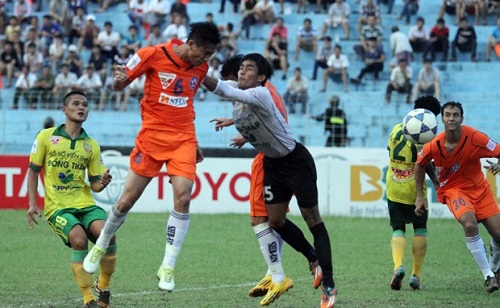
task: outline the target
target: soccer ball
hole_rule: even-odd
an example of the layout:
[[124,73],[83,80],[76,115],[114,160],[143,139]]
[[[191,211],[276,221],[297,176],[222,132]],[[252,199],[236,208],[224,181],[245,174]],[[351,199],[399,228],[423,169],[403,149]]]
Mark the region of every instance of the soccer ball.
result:
[[436,116],[430,111],[422,108],[411,110],[404,118],[402,125],[404,136],[411,142],[417,144],[424,144],[429,142],[436,136],[437,132],[437,125],[438,125]]

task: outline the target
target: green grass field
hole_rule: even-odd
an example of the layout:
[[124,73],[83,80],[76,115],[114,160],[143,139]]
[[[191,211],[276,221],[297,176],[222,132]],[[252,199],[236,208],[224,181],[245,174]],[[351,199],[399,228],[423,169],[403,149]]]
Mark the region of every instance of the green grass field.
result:
[[[190,229],[176,268],[176,289],[173,293],[158,292],[156,274],[163,256],[167,214],[131,214],[117,234],[119,247],[117,266],[112,282],[112,307],[260,307],[258,299],[247,297],[247,290],[265,274],[266,267],[246,215],[192,215]],[[392,276],[392,261],[390,251],[391,230],[386,219],[324,217],[331,237],[335,278],[339,292],[337,307],[499,307],[500,291],[489,295],[484,291],[482,276],[466,248],[461,227],[453,220],[429,220],[429,247],[422,274],[422,290],[412,292],[408,286],[408,278],[411,273],[411,246],[408,247],[405,262],[407,273],[402,291],[391,291],[388,284]],[[0,258],[0,307],[82,307],[80,295],[73,278],[69,263],[71,252],[49,228],[44,221],[33,230],[27,228],[25,211],[0,211],[0,232],[2,239]],[[294,280],[294,287],[270,307],[319,307],[320,291],[312,289],[306,259],[286,246],[283,263],[287,275]],[[289,217],[295,222],[311,237],[300,217]],[[489,244],[489,238],[482,228],[483,239]],[[411,227],[407,237],[411,242]]]

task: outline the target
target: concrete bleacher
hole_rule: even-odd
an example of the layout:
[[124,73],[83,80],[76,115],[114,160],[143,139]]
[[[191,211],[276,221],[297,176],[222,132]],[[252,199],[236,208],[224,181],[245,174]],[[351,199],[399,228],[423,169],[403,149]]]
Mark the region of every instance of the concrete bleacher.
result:
[[[322,72],[320,68],[317,81],[309,81],[309,102],[306,115],[289,115],[289,122],[294,136],[309,146],[323,146],[326,139],[322,123],[309,118],[309,114],[321,114],[326,107],[329,97],[334,94],[341,98],[341,105],[348,117],[348,133],[353,147],[385,147],[387,138],[394,124],[400,121],[411,107],[404,102],[404,96],[394,92],[390,105],[383,101],[389,73],[390,50],[388,41],[391,26],[397,24],[404,33],[408,32],[409,26],[396,19],[403,1],[397,0],[392,16],[388,15],[385,6],[381,8],[384,32],[384,49],[388,58],[379,82],[369,75],[359,87],[349,84],[349,92],[343,93],[342,85],[329,81],[326,93],[319,92],[322,86]],[[497,86],[500,75],[500,61],[492,55],[492,62],[469,62],[470,55],[460,53],[456,62],[434,63],[440,70],[442,78],[441,101],[462,101],[465,111],[465,122],[487,132],[494,139],[500,142],[500,124],[494,116],[499,105],[500,95]],[[15,90],[11,88],[0,90],[0,124],[2,128],[0,153],[26,153],[34,136],[41,127],[45,117],[51,115],[59,123],[64,120],[63,112],[54,110],[28,110],[21,102],[21,110],[10,110]],[[85,125],[86,130],[103,145],[116,146],[133,146],[134,138],[140,126],[140,119],[138,102],[132,101],[127,112],[113,112],[110,107],[102,112],[92,111]],[[210,120],[215,117],[231,117],[231,103],[220,101],[217,96],[208,93],[204,101],[195,102],[197,132],[200,145],[207,147],[226,147],[237,132],[233,129],[225,129],[216,133]],[[301,67],[304,76],[311,78],[313,66],[313,54],[302,51],[297,62],[293,57],[297,31],[306,17],[313,19],[313,25],[321,33],[321,25],[328,15],[312,13],[316,7],[311,6],[306,14],[296,14],[296,4],[285,2],[286,10],[292,14],[279,15],[284,18],[289,34],[289,67],[287,76],[292,77],[294,67]],[[213,13],[215,22],[222,26],[231,21],[238,30],[242,15],[233,13],[227,6],[225,14],[218,13],[220,6],[219,1],[199,3],[192,2],[187,5],[191,21],[203,21],[207,12]],[[347,0],[353,10],[351,17],[351,41],[338,41],[350,60],[349,77],[355,77],[364,65],[354,53],[353,46],[358,44],[356,25],[358,15],[355,0]],[[102,27],[106,20],[112,21],[115,30],[126,36],[130,22],[126,14],[126,3],[121,3],[102,13],[96,13],[98,26]],[[270,25],[259,25],[251,28],[251,40],[239,40],[239,53],[263,52]],[[424,16],[428,28],[434,25],[441,1],[421,1],[418,16]],[[488,25],[475,26],[478,37],[478,59],[483,61],[487,37],[495,25],[494,17],[490,17]],[[272,81],[281,92],[285,92],[287,80],[281,80],[281,72],[277,71]],[[450,31],[450,39],[454,37],[457,28],[454,16],[444,15]],[[422,65],[418,54],[412,64],[415,79]],[[328,36],[344,38],[343,29],[328,30]],[[80,55],[85,64],[91,54],[87,50]],[[89,12],[95,10],[95,4],[89,2]],[[44,1],[44,9],[48,10],[48,1]],[[36,15],[42,16],[46,12],[40,12]]]

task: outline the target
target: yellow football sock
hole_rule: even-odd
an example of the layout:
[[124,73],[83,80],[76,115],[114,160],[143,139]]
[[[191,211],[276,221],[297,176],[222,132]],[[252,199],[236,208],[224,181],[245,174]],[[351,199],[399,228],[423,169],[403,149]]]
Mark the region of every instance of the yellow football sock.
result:
[[101,259],[100,264],[100,271],[98,281],[98,287],[100,290],[109,289],[111,276],[115,270],[116,260],[116,245],[108,247],[107,251],[103,258]]
[[84,304],[86,304],[90,301],[95,299],[92,293],[92,275],[86,272],[83,268],[83,263],[73,263],[72,261],[71,265],[74,275],[77,284],[83,297]]
[[420,276],[420,271],[423,264],[427,248],[427,244],[428,240],[427,236],[419,236],[415,235],[413,239],[412,245],[413,261],[413,270],[412,274],[414,274],[418,276]]
[[407,243],[406,237],[405,237],[403,232],[399,230],[393,233],[393,236],[391,240],[391,246],[392,254],[394,265],[394,271],[400,266],[402,266]]

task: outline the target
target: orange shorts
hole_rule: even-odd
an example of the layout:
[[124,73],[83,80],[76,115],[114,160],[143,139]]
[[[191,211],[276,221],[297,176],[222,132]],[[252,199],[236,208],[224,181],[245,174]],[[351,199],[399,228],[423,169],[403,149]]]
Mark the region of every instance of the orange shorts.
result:
[[[264,173],[263,164],[264,154],[258,153],[255,157],[252,163],[251,170],[251,178],[249,198],[250,204],[250,216],[255,217],[267,217],[268,215],[266,205],[264,199]],[[286,210],[289,212],[289,209]]]
[[196,176],[196,157],[197,141],[195,135],[190,133],[165,131],[142,128],[136,139],[136,146],[130,155],[130,166],[131,170],[140,175],[148,177],[156,177],[160,171],[164,164],[166,164],[168,174],[176,176],[183,176],[195,182]]
[[495,55],[496,53],[497,57],[500,57],[500,44],[496,44],[494,47]]
[[445,192],[444,199],[450,211],[454,216],[458,220],[463,213],[470,212],[475,214],[477,220],[481,221],[500,213],[499,207],[489,186],[486,186],[476,193],[458,189],[451,189]]

